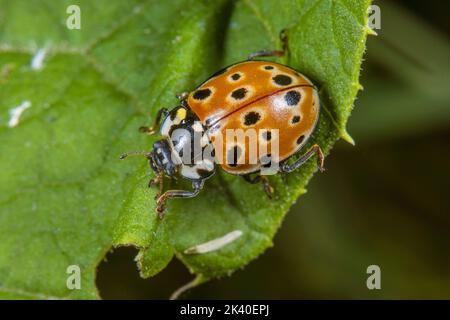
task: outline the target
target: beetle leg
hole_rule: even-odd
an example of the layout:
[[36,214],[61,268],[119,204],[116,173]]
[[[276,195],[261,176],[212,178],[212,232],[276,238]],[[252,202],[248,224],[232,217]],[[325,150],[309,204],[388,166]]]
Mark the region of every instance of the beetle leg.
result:
[[167,108],[161,108],[158,112],[155,119],[154,123],[151,127],[141,126],[139,129],[140,132],[145,133],[150,135],[158,131],[161,119],[164,114],[165,118],[167,116],[169,112]]
[[183,92],[176,95],[176,96],[179,101],[180,99],[180,105],[187,108],[188,106],[187,101],[188,95],[189,97],[189,92]]
[[197,180],[192,182],[192,185],[194,190],[193,191],[181,190],[171,190],[167,191],[158,198],[157,202],[157,206],[156,210],[160,218],[163,218],[165,209],[165,203],[167,199],[174,198],[191,198],[197,196],[203,187],[204,185],[204,180]]
[[163,173],[159,173],[158,175],[149,181],[148,186],[150,188],[154,185],[158,184],[159,182],[159,191],[155,196],[155,200],[162,194],[163,188],[163,184],[164,180],[163,177],[164,177]]
[[315,144],[307,151],[307,152],[293,163],[291,164],[286,163],[288,162],[284,162],[280,164],[280,168],[281,172],[291,172],[297,169],[307,161],[315,154],[316,154],[318,158],[317,159],[319,169],[322,173],[325,169],[324,168],[324,156],[322,151],[319,145]]
[[249,174],[245,175],[243,175],[243,178],[248,182],[252,184],[261,183],[263,184],[264,190],[269,198],[271,199],[273,198],[274,190],[272,186],[271,186],[267,177],[259,174],[256,176],[252,178],[251,178]]
[[187,98],[189,94],[188,92],[183,92],[178,94],[177,93],[176,98],[180,100],[184,100],[187,99]]
[[280,50],[271,50],[273,51],[264,50],[256,52],[253,53],[248,56],[248,60],[252,60],[259,57],[271,57],[275,56],[279,57],[284,56],[287,50],[288,41],[285,29],[283,29],[280,33],[279,38],[280,36],[280,40],[282,43],[282,49]]

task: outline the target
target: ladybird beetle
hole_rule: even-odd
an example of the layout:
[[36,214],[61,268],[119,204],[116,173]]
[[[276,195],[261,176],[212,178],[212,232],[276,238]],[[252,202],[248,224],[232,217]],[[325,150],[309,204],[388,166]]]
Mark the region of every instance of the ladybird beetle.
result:
[[[229,173],[243,176],[249,183],[262,183],[267,194],[270,198],[274,192],[266,176],[262,174],[264,168],[276,165],[276,172],[293,172],[316,153],[319,169],[323,170],[324,157],[320,147],[316,143],[300,157],[290,164],[287,160],[300,152],[315,128],[319,115],[320,103],[317,90],[311,81],[295,70],[282,64],[254,59],[258,57],[283,56],[287,46],[287,39],[283,31],[280,35],[284,49],[273,51],[261,51],[251,54],[246,61],[236,63],[216,73],[191,92],[178,95],[179,105],[170,111],[164,108],[159,110],[153,127],[140,127],[141,132],[152,134],[159,130],[162,139],[155,142],[151,152],[132,152],[121,155],[121,160],[130,155],[143,155],[147,157],[150,166],[157,176],[149,182],[149,186],[159,183],[160,191],[157,196],[157,211],[162,218],[167,198],[191,198],[196,196],[204,186],[204,182],[215,173],[216,165],[220,164],[223,170]],[[261,155],[251,151],[251,139],[237,143],[235,137],[225,143],[223,137],[231,130],[254,130],[254,144],[259,148],[269,151]],[[192,181],[193,191],[170,190],[163,193],[163,176],[173,178],[176,174]]]

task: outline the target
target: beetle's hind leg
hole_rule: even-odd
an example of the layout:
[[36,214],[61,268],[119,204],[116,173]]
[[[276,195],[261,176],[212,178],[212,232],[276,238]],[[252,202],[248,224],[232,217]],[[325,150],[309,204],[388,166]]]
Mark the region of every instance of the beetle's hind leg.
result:
[[322,173],[325,169],[324,168],[324,156],[322,151],[319,145],[315,144],[307,151],[307,152],[293,163],[291,164],[286,163],[288,162],[284,162],[280,164],[280,171],[289,173],[297,169],[307,161],[314,155],[317,155],[317,161],[319,169]]
[[243,175],[243,178],[248,182],[252,184],[261,183],[263,186],[265,192],[270,199],[272,199],[274,194],[274,190],[272,186],[271,186],[267,177],[260,174],[257,175],[252,178],[251,179],[250,174],[246,174],[248,175]]
[[157,206],[156,210],[160,218],[164,217],[165,205],[166,201],[171,198],[191,198],[197,196],[202,189],[204,185],[204,180],[197,180],[192,182],[192,185],[194,190],[190,191],[184,190],[171,190],[167,191],[158,198],[157,202]]
[[264,50],[256,52],[253,53],[248,56],[248,60],[252,60],[259,57],[272,57],[274,56],[279,57],[284,56],[287,50],[288,42],[286,31],[284,28],[280,33],[279,38],[280,36],[280,40],[282,43],[282,49],[280,50],[271,50],[273,51]]
[[167,116],[169,112],[167,108],[161,108],[158,112],[155,119],[154,123],[151,127],[141,126],[139,129],[140,132],[145,133],[150,135],[153,134],[159,130],[160,122],[163,116],[165,117]]

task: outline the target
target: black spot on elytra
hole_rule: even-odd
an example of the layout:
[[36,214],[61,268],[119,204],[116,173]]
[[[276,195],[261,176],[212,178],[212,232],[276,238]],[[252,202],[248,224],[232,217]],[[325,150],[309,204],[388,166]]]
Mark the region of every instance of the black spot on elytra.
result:
[[232,80],[236,81],[240,79],[241,77],[241,75],[237,73],[236,73],[232,75],[231,78]]
[[297,139],[296,143],[297,141],[297,144],[300,144],[304,141],[305,137],[306,136],[302,135]]
[[231,95],[235,100],[239,100],[243,99],[248,91],[246,88],[241,88],[234,90]]
[[293,89],[285,94],[284,98],[288,106],[294,106],[298,104],[301,99],[301,94]]
[[238,146],[237,145],[229,149],[227,156],[227,164],[231,167],[236,167],[238,164],[238,160],[241,156],[242,152],[242,149]]
[[265,70],[270,70],[274,69],[274,67],[269,65],[265,66],[264,67]]
[[194,93],[193,98],[197,100],[203,100],[207,98],[211,95],[211,90],[207,88],[208,89],[202,89],[198,90]]
[[266,141],[270,141],[272,137],[271,134],[271,132],[270,131],[266,131],[264,132],[263,132],[262,136]]
[[292,120],[292,124],[298,123],[301,119],[301,117],[297,115],[293,117]]
[[273,80],[277,85],[284,86],[290,85],[292,82],[292,78],[289,76],[281,74],[279,74],[272,78]]
[[244,123],[246,126],[250,126],[255,124],[260,120],[261,116],[258,112],[252,111],[246,114],[244,118]]

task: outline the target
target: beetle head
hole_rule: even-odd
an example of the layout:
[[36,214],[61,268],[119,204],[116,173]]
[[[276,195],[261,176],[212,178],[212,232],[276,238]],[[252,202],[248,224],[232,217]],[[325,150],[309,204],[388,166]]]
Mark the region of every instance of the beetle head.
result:
[[148,154],[149,164],[152,170],[157,174],[163,173],[169,176],[173,176],[176,173],[178,165],[173,161],[172,156],[172,149],[169,143],[166,139],[156,141],[153,145],[153,150]]

